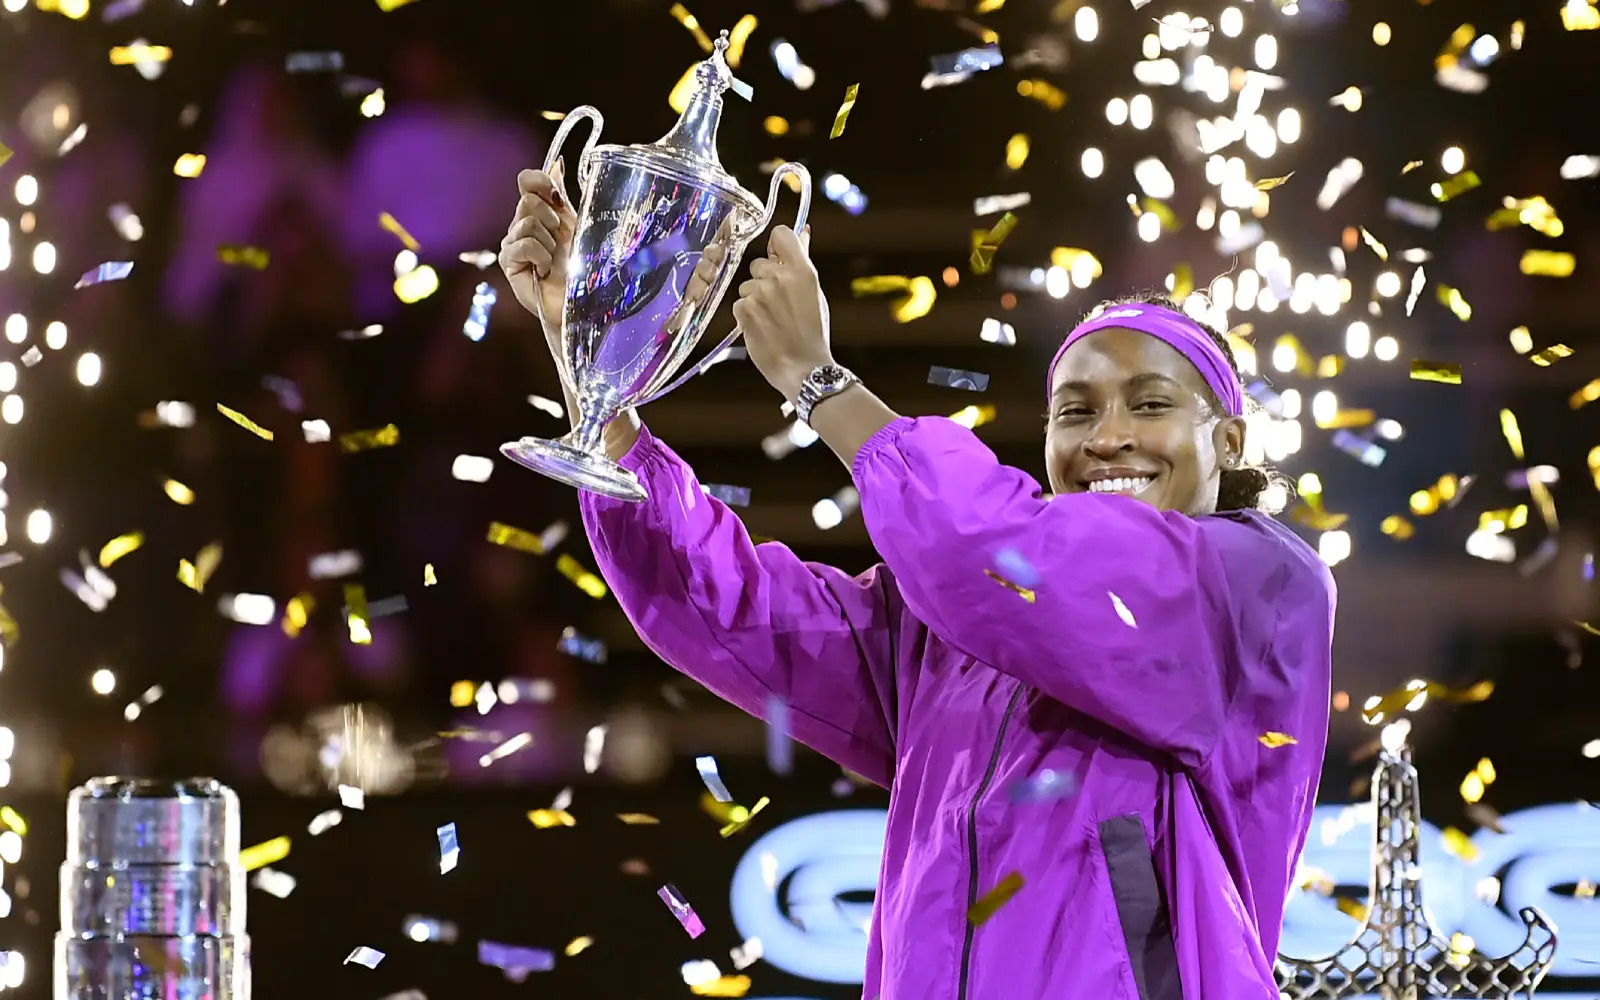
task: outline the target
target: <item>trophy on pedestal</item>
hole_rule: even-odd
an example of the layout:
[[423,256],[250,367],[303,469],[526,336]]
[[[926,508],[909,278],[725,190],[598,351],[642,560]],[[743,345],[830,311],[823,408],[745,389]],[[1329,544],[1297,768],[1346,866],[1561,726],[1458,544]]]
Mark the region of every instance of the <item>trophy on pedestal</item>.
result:
[[69,796],[66,860],[61,869],[61,928],[55,946],[54,1000],[250,1000],[249,943],[245,931],[245,874],[239,864],[240,840],[239,802],[234,792],[210,778],[163,781],[109,777],[92,779]]
[[[577,403],[572,432],[558,441],[526,437],[502,446],[503,454],[528,468],[573,486],[631,502],[647,496],[638,478],[605,455],[603,428],[620,412],[659,398],[708,368],[740,336],[737,328],[715,349],[674,379],[705,331],[733,277],[748,243],[771,223],[782,182],[792,175],[800,185],[800,203],[794,229],[804,228],[811,200],[811,177],[803,166],[787,162],[776,168],[765,204],[722,168],[715,145],[725,91],[736,86],[724,56],[729,35],[723,31],[712,56],[694,70],[695,91],[675,128],[652,145],[596,145],[604,123],[599,111],[585,105],[569,113],[558,130],[544,168],[551,172],[573,127],[587,118],[594,126],[576,167],[581,196],[566,282],[563,316],[540,319],[561,324],[559,368]],[[686,296],[689,280],[707,247],[719,242],[727,253],[704,295]]]

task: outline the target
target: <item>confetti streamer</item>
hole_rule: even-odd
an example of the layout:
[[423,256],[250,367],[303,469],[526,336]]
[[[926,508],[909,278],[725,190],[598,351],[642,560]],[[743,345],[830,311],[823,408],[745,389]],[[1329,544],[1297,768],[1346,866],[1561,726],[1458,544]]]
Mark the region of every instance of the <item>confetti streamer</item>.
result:
[[1009,580],[992,570],[985,568],[984,572],[986,576],[1016,593],[1026,601],[1031,604],[1035,603],[1036,597],[1034,590],[1022,586]]
[[987,374],[933,366],[929,371],[928,383],[932,385],[966,390],[976,392],[983,392],[988,388],[989,378]]
[[1299,742],[1293,737],[1285,733],[1269,731],[1258,737],[1260,743],[1269,748],[1278,748],[1289,745],[1295,745]]
[[0,143],[0,166],[3,166],[14,155],[13,150],[7,147],[4,143]]
[[696,757],[696,767],[705,786],[719,802],[732,802],[733,798],[727,789],[719,773],[715,758],[711,756]]
[[484,940],[479,942],[478,957],[480,964],[499,969],[513,982],[522,982],[531,972],[547,972],[554,969],[556,960],[553,951],[516,946]]
[[109,52],[110,64],[117,66],[126,66],[144,63],[165,63],[172,58],[173,50],[169,47],[151,45],[147,43],[135,43],[128,46],[113,47]]
[[1521,271],[1524,275],[1563,278],[1569,277],[1574,273],[1576,266],[1575,257],[1572,253],[1541,250],[1528,250],[1523,253],[1519,265]]
[[374,970],[386,957],[386,953],[367,946],[358,946],[348,955],[343,964],[357,964]]
[[246,267],[258,271],[264,270],[270,265],[270,252],[258,247],[238,245],[223,245],[218,248],[218,260],[226,265]]
[[994,888],[983,894],[967,912],[969,922],[975,926],[983,924],[1020,891],[1024,884],[1022,876],[1017,872],[1011,872],[1000,881]]
[[572,827],[576,825],[576,820],[570,813],[564,810],[541,809],[530,811],[527,815],[531,823],[537,828],[546,829],[558,826]]
[[859,84],[851,84],[847,89],[843,102],[837,112],[828,138],[833,139],[840,137],[844,132],[849,116],[857,101],[859,90]]
[[497,301],[497,291],[487,282],[482,282],[476,286],[468,317],[463,326],[463,334],[475,343],[483,340],[488,330],[490,313]]
[[143,533],[137,531],[115,537],[109,541],[101,548],[98,558],[98,562],[101,568],[109,568],[117,561],[141,547],[144,541]]
[[260,426],[241,413],[222,404],[216,404],[218,412],[230,420],[264,440],[273,441],[273,432]]
[[134,262],[106,262],[83,274],[74,285],[74,289],[78,289],[107,282],[126,279],[134,268]]
[[556,560],[556,567],[559,572],[586,594],[597,600],[602,599],[607,595],[608,591],[603,581],[596,575],[586,569],[572,556],[564,554]]
[[1569,357],[1574,353],[1572,348],[1564,344],[1558,343],[1530,356],[1529,360],[1534,364],[1543,367],[1548,367],[1556,361]]
[[705,931],[704,924],[687,901],[673,884],[669,882],[658,889],[658,897],[666,904],[670,911],[686,931],[691,939],[699,938]]
[[487,540],[492,543],[537,555],[544,555],[547,549],[540,537],[528,531],[498,522],[492,522],[488,530]]
[[748,487],[744,487],[721,484],[705,484],[703,488],[707,494],[730,506],[737,507],[749,507],[752,492]]
[[347,624],[350,642],[360,645],[369,645],[373,641],[370,629],[370,619],[364,587],[359,584],[347,584],[344,588],[345,603],[348,607]]
[[1462,378],[1461,366],[1455,363],[1428,361],[1420,359],[1412,359],[1410,363],[1410,379],[1420,381],[1427,381],[1455,385],[1461,384]]
[[190,563],[187,559],[180,559],[177,575],[180,582],[199,593],[203,593],[205,585],[220,563],[223,555],[222,546],[218,543],[211,543],[203,548],[198,554],[194,563]]
[[400,439],[400,433],[396,425],[390,424],[381,428],[344,433],[339,436],[339,444],[342,452],[353,453],[365,450],[396,445]]
[[387,212],[381,212],[378,221],[380,227],[394,235],[399,239],[406,249],[414,253],[420,252],[421,246],[415,239],[395,217]]
[[239,858],[239,864],[244,871],[252,871],[280,861],[290,855],[291,839],[286,836],[280,836],[256,845],[242,849]]
[[440,874],[448,873],[457,867],[459,860],[459,849],[456,823],[451,822],[437,828],[436,832],[440,851]]
[[713,41],[700,25],[696,17],[681,3],[675,3],[669,10],[670,15],[692,34],[702,50],[708,53],[713,52],[715,47]]
[[1007,211],[988,232],[980,237],[971,254],[970,263],[975,274],[986,274],[991,270],[995,253],[1017,225],[1018,219],[1013,213]]
[[1442,203],[1449,201],[1480,186],[1482,182],[1475,172],[1466,171],[1444,182],[1437,182],[1430,186],[1430,190],[1436,200]]

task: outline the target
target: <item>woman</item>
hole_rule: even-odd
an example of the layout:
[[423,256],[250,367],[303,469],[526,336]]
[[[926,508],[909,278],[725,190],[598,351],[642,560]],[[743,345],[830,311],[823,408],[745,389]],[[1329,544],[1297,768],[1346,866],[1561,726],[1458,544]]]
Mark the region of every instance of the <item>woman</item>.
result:
[[[643,639],[666,661],[749,713],[763,716],[773,695],[787,703],[795,737],[892,791],[864,995],[891,1000],[1030,998],[1241,1000],[1276,998],[1272,967],[1286,897],[1311,816],[1327,733],[1334,584],[1314,551],[1252,505],[1268,483],[1260,470],[1243,470],[1243,391],[1224,342],[1164,304],[1115,305],[1071,331],[1051,365],[1045,454],[1052,499],[1026,473],[1001,465],[973,433],[944,418],[901,418],[855,380],[830,371],[827,312],[804,236],[779,228],[734,305],[753,362],[852,470],[869,533],[884,562],[859,577],[800,559],[780,543],[753,545],[735,513],[700,489],[691,470],[628,413],[608,429],[607,449],[642,478],[651,498],[639,505],[582,495],[583,519],[602,570]],[[556,177],[529,171],[500,259],[522,304],[557,317],[574,218]],[[710,252],[688,295],[710,284],[721,256]],[[1015,873],[1022,888],[996,910],[994,890]],[[1074,794],[1049,794],[1047,773],[1073,777]]]

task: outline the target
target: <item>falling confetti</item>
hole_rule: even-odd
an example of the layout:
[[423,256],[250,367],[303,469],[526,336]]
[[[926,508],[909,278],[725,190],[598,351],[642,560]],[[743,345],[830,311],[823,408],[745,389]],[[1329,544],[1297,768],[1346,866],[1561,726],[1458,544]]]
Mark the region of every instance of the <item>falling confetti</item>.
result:
[[657,893],[673,915],[683,927],[691,939],[697,938],[705,932],[704,924],[677,888],[670,882],[659,888]]
[[982,895],[970,908],[967,913],[968,921],[975,926],[983,924],[1020,891],[1024,884],[1022,876],[1017,872],[1011,872],[990,890]]
[[222,404],[216,404],[218,412],[230,420],[264,440],[270,441],[274,439],[273,432],[261,426],[241,413]]
[[79,289],[89,286],[126,279],[131,273],[134,266],[133,262],[107,262],[99,265],[81,276],[73,287]]
[[859,91],[859,84],[851,84],[847,89],[843,102],[837,112],[830,132],[830,139],[838,138],[843,134],[849,117],[856,103]]
[[357,964],[374,970],[386,957],[385,953],[367,946],[358,946],[348,955],[343,964]]

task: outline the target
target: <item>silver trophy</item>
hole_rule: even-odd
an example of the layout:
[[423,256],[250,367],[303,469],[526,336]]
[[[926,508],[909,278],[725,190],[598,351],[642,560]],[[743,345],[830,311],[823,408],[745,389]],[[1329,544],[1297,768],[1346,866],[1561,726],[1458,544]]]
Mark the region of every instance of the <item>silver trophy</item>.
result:
[[[605,456],[604,427],[622,411],[657,399],[707,369],[740,336],[737,328],[715,349],[672,379],[699,342],[740,264],[745,246],[771,223],[782,183],[792,174],[801,186],[795,230],[804,228],[811,200],[811,177],[803,166],[785,162],[775,170],[766,204],[722,168],[715,145],[725,92],[736,85],[724,57],[729,37],[724,31],[711,57],[695,69],[695,92],[675,127],[660,141],[647,145],[596,145],[604,123],[599,111],[585,105],[569,113],[558,130],[544,167],[551,171],[572,128],[586,118],[594,125],[576,169],[582,195],[568,270],[558,366],[577,403],[572,431],[559,441],[526,437],[501,447],[503,454],[528,468],[568,484],[622,500],[642,501],[647,494],[636,476]],[[704,295],[685,297],[689,280],[704,252],[715,241],[727,246],[726,259]]]
[[239,803],[235,793],[212,779],[173,781],[97,777],[71,793],[68,805],[67,858],[61,869],[61,929],[56,938],[54,1000],[250,1000],[249,943],[245,931],[245,874],[239,863],[240,841]]

